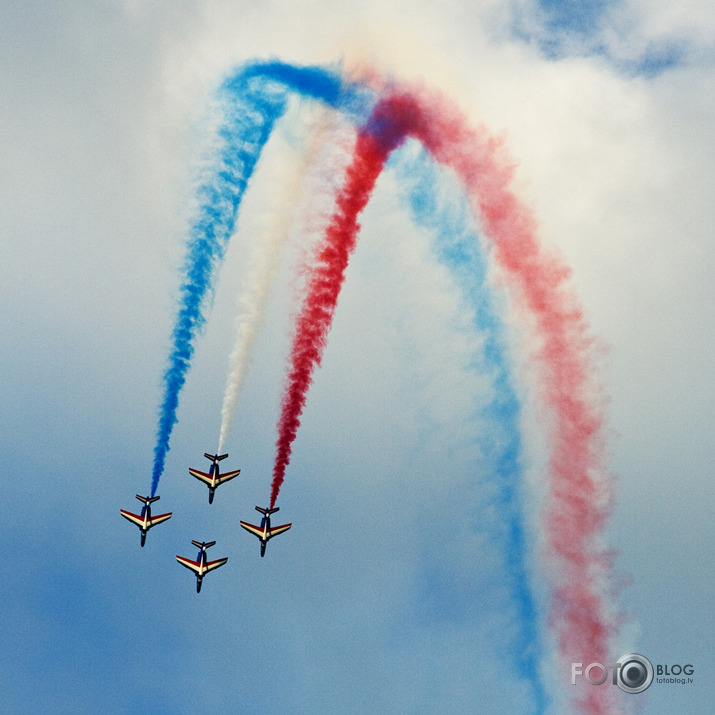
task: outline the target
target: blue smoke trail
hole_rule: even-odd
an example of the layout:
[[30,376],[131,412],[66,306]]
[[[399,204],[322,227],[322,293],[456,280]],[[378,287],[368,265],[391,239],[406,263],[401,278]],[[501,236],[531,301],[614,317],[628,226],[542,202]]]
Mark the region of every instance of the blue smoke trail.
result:
[[484,365],[492,379],[494,395],[490,403],[479,411],[489,426],[489,433],[479,440],[479,446],[498,486],[495,500],[503,531],[500,535],[519,623],[519,629],[511,644],[520,677],[530,683],[535,703],[535,712],[545,713],[549,700],[539,674],[539,665],[543,652],[538,625],[538,613],[529,582],[528,570],[525,561],[527,549],[523,523],[523,507],[520,496],[523,474],[521,461],[522,447],[520,432],[520,404],[511,381],[498,315],[490,300],[487,283],[486,269],[479,238],[470,227],[466,200],[455,201],[456,184],[449,187],[447,197],[439,196],[445,182],[424,148],[416,156],[407,145],[390,165],[398,172],[398,183],[404,188],[415,222],[430,229],[435,234],[435,245],[438,257],[451,271],[474,312],[474,326],[484,338]]
[[234,228],[241,201],[265,145],[276,123],[286,111],[289,91],[340,110],[358,124],[370,112],[371,98],[369,91],[343,81],[338,73],[319,67],[297,67],[276,61],[248,63],[225,80],[217,93],[224,107],[223,120],[218,132],[222,144],[217,154],[213,178],[198,188],[200,203],[198,216],[190,230],[184,267],[184,279],[180,291],[179,309],[172,335],[172,344],[168,364],[163,377],[164,393],[160,408],[152,478],[152,497],[156,492],[163,472],[171,434],[177,419],[179,394],[184,385],[193,355],[195,338],[204,326],[216,266],[222,261]]

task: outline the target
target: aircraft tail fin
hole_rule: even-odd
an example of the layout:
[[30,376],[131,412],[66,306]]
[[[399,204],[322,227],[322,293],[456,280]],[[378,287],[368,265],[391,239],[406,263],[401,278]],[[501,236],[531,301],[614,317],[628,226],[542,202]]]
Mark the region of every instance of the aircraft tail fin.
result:
[[220,461],[228,457],[228,453],[221,455],[214,454],[204,453],[204,455],[207,459],[211,460]]
[[137,494],[135,495],[137,499],[146,504],[150,504],[156,501],[160,498],[159,496],[149,497],[145,497],[141,495]]
[[203,548],[205,550],[212,546],[216,544],[216,541],[206,542],[201,542],[194,540],[192,540],[192,544],[197,547],[199,548]]
[[278,511],[280,507],[275,507],[271,509],[269,508],[262,508],[258,506],[255,506],[255,509],[261,513],[267,516],[272,514]]

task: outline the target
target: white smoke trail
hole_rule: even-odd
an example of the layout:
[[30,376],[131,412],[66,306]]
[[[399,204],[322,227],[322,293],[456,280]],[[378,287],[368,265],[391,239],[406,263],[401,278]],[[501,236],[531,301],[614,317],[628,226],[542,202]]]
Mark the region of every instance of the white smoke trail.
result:
[[[295,112],[289,112],[290,136],[282,138],[282,148],[264,153],[263,164],[263,176],[271,176],[272,191],[265,193],[270,203],[262,213],[262,224],[252,242],[253,252],[249,260],[248,282],[238,300],[235,324],[235,345],[229,357],[229,368],[221,415],[218,454],[222,453],[228,433],[232,425],[239,396],[250,364],[252,351],[280,265],[281,258],[297,216],[303,212],[303,204],[311,204],[310,213],[296,222],[313,235],[320,235],[319,225],[330,220],[327,208],[323,222],[316,204],[316,197],[327,196],[338,189],[332,185],[342,173],[333,169],[347,160],[350,142],[344,135],[353,131],[343,118],[331,111],[312,105],[299,104],[297,120]],[[328,196],[327,206],[332,203],[332,196]]]

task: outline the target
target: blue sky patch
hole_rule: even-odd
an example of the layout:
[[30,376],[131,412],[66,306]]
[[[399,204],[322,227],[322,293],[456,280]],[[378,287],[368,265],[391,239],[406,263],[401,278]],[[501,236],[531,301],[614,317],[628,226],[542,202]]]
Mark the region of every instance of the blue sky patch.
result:
[[604,31],[612,28],[616,36],[624,34],[616,24],[617,20],[614,11],[622,4],[621,0],[535,0],[528,4],[513,4],[512,32],[515,38],[537,46],[546,58],[554,60],[572,56],[599,56],[606,59],[617,72],[630,76],[656,77],[681,63],[685,55],[684,49],[679,43],[665,41],[649,43],[641,53],[628,58],[617,55],[605,40]]

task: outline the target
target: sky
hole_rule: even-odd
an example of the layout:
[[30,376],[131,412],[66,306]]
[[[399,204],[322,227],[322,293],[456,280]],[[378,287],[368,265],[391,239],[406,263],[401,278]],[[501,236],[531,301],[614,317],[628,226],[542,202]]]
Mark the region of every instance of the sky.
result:
[[[572,269],[570,283],[586,315],[605,405],[604,450],[616,490],[603,544],[614,553],[612,608],[622,619],[610,655],[639,652],[656,664],[695,666],[691,685],[654,683],[645,694],[621,697],[619,706],[647,713],[707,712],[713,697],[713,436],[715,389],[709,358],[713,354],[715,226],[709,183],[715,169],[714,9],[705,0],[574,3],[507,0],[376,3],[177,1],[55,4],[9,1],[0,7],[0,253],[2,464],[5,487],[0,528],[11,564],[0,583],[4,612],[0,664],[4,712],[340,712],[535,712],[534,697],[514,672],[510,651],[515,624],[503,586],[480,447],[475,409],[490,385],[473,362],[484,346],[452,276],[436,258],[430,232],[416,225],[404,199],[398,167],[388,167],[365,211],[321,367],[316,373],[278,504],[291,531],[270,543],[262,560],[257,541],[238,527],[268,501],[285,365],[301,281],[296,275],[316,225],[300,211],[276,275],[221,465],[243,472],[207,504],[207,490],[187,473],[216,448],[238,297],[250,278],[252,240],[276,217],[285,172],[295,171],[303,138],[295,105],[271,141],[247,192],[181,398],[156,507],[174,514],[139,547],[139,531],[119,516],[150,490],[157,420],[197,183],[212,156],[218,113],[214,92],[233,69],[255,58],[350,68],[368,65],[389,76],[438,88],[473,122],[501,138],[515,164],[514,189],[536,217],[541,244]],[[570,668],[557,658],[548,616],[548,569],[540,560],[545,480],[543,413],[530,364],[528,322],[505,309],[505,329],[519,395],[526,466],[523,493],[530,580],[537,606],[541,647],[540,676],[552,713],[571,713]],[[207,576],[200,594],[174,555],[194,555],[190,540],[217,540],[209,556],[230,558],[227,566]],[[497,307],[508,299],[495,287],[491,298]]]

